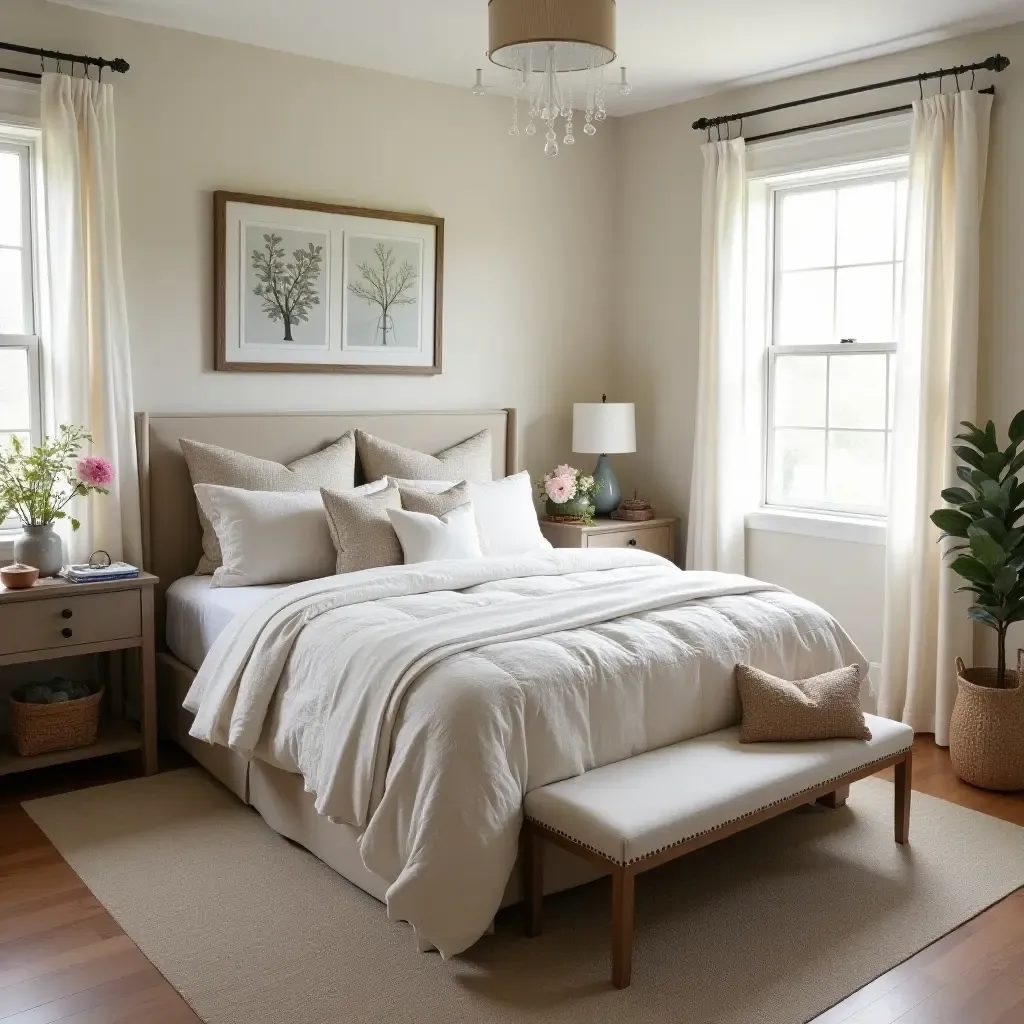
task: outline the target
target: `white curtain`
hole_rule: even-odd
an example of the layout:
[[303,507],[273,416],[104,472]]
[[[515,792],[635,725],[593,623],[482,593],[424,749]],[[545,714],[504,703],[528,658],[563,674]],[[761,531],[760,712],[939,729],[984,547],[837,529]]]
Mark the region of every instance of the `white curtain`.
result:
[[882,674],[879,704],[880,714],[905,722],[920,732],[933,732],[939,745],[948,745],[948,730],[956,689],[955,656],[960,655],[970,665],[973,652],[973,627],[967,616],[971,595],[953,593],[959,582],[945,564],[930,513],[942,505],[940,490],[958,484],[951,444],[962,420],[975,420],[977,383],[980,227],[987,161],[991,97],[973,91],[932,97],[915,103],[911,147],[903,294],[903,321],[897,360],[895,419],[890,475]]
[[745,495],[749,487],[744,446],[744,337],[745,147],[743,139],[707,143],[702,147],[704,166],[702,199],[701,286],[699,319],[698,390],[685,565],[689,569],[744,573],[744,515],[747,510]]
[[52,422],[84,426],[93,436],[92,454],[105,456],[113,463],[117,475],[108,495],[76,500],[73,514],[82,522],[81,530],[69,536],[69,560],[82,561],[95,549],[105,549],[113,559],[124,558],[141,565],[141,533],[127,315],[121,249],[116,168],[113,86],[90,80],[49,73],[43,75],[41,103],[49,296],[48,383]]

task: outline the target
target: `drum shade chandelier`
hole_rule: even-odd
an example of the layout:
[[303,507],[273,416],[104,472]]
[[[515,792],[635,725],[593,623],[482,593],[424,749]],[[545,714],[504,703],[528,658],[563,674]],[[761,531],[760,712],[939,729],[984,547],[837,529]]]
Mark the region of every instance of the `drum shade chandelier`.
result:
[[[489,0],[489,58],[491,62],[512,72],[514,80],[513,119],[508,133],[513,136],[537,134],[537,122],[546,127],[544,153],[551,158],[559,153],[557,125],[560,118],[565,126],[561,144],[568,146],[575,144],[573,125],[574,105],[585,111],[584,134],[595,135],[596,123],[606,120],[604,68],[615,59],[615,0]],[[630,92],[625,67],[621,69],[619,89],[624,96]],[[480,71],[475,91],[482,91]]]

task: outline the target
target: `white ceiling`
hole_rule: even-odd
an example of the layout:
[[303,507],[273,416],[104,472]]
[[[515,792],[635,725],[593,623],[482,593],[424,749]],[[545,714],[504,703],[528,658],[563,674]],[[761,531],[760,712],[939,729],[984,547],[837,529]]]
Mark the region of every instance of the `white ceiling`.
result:
[[[628,100],[609,89],[609,112],[627,114],[714,92],[726,85],[845,62],[1024,19],[1024,0],[618,0],[618,62],[627,65],[634,88]],[[487,0],[119,0],[57,0],[74,6],[324,59],[470,88],[476,67],[485,67],[485,82],[503,88],[507,75],[487,63]],[[988,54],[964,54],[965,62],[985,58]]]

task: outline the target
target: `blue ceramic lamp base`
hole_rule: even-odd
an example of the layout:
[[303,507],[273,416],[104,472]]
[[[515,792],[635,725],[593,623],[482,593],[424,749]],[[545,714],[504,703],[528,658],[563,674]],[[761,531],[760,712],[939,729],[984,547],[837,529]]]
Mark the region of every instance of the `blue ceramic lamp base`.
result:
[[600,516],[608,516],[617,509],[621,502],[621,489],[618,481],[611,467],[610,461],[607,455],[601,454],[593,473],[595,480],[601,482],[594,498],[595,513]]

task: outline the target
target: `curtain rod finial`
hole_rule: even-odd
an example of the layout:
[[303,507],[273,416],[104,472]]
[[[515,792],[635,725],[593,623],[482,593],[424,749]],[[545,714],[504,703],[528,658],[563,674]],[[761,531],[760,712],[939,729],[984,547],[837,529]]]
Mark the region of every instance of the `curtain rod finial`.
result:
[[129,63],[123,58],[117,58],[110,62],[110,66],[115,72],[126,73],[129,71],[130,67]]
[[1001,72],[1010,66],[1010,59],[1000,54],[996,54],[991,60],[991,70],[998,72]]

